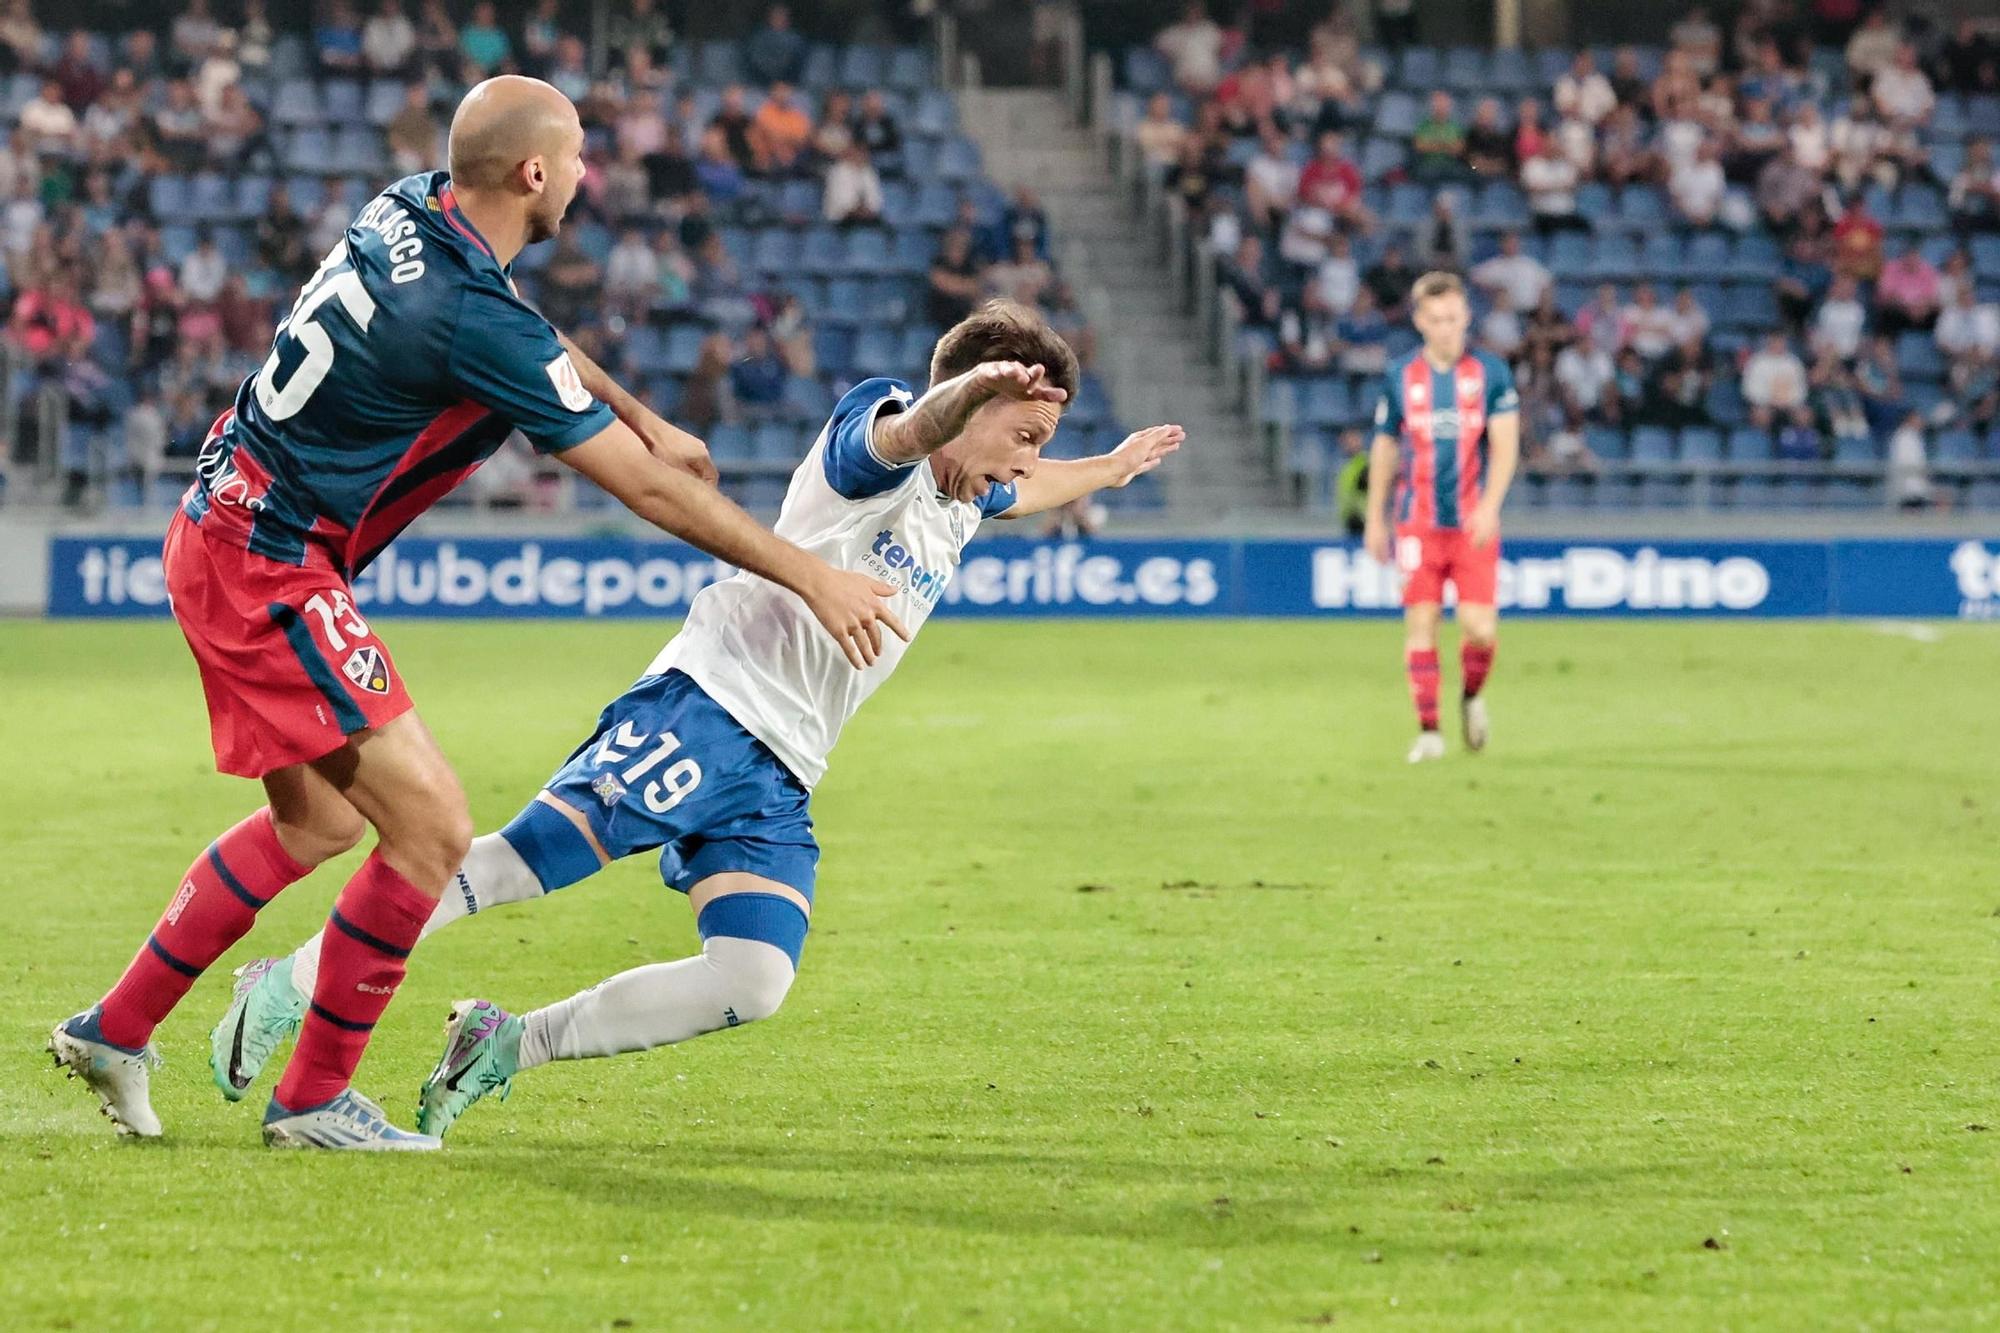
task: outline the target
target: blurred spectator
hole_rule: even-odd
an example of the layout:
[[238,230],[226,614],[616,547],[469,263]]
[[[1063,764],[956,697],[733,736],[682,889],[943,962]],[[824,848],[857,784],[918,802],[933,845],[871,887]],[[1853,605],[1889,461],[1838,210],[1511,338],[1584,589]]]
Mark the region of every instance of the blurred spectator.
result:
[[311,270],[313,263],[307,247],[304,222],[292,208],[288,187],[282,181],[274,184],[266,205],[252,225],[254,249],[259,261],[274,272],[284,286],[296,286]]
[[1706,140],[1701,145],[1694,160],[1675,169],[1669,183],[1669,188],[1676,205],[1684,218],[1697,227],[1706,227],[1715,223],[1727,190],[1727,183],[1721,163],[1719,145],[1713,140]]
[[489,0],[481,0],[472,7],[470,19],[458,32],[459,51],[483,76],[498,72],[513,59],[512,42],[504,28],[499,25],[494,4]]
[[316,55],[321,73],[332,76],[353,76],[364,68],[364,36],[348,0],[330,0],[324,11],[324,19],[315,27],[313,35]]
[[1202,0],[1193,0],[1184,7],[1180,20],[1162,30],[1154,39],[1154,46],[1169,63],[1175,83],[1185,91],[1196,94],[1208,93],[1221,81],[1223,32],[1208,16]]
[[1890,64],[1875,75],[1872,85],[1872,98],[1877,109],[1889,123],[1920,124],[1928,122],[1934,110],[1936,99],[1930,80],[1918,63],[1915,48],[1907,43],[1899,45]]
[[1641,70],[1639,53],[1635,47],[1621,45],[1614,54],[1613,68],[1608,80],[1615,102],[1622,107],[1635,109],[1641,105],[1647,94],[1647,84]]
[[704,195],[718,203],[730,203],[742,196],[747,186],[747,179],[741,163],[731,150],[726,132],[721,125],[712,123],[702,137],[700,154],[693,166],[696,185]]
[[434,168],[442,162],[440,147],[440,127],[430,108],[426,84],[412,81],[406,88],[403,104],[387,126],[386,139],[396,169],[404,175]]
[[1543,142],[1539,153],[1523,163],[1521,170],[1521,187],[1528,197],[1531,212],[1537,226],[1544,236],[1564,229],[1588,228],[1589,223],[1577,215],[1578,171],[1552,138]]
[[1508,290],[1502,289],[1494,293],[1489,309],[1478,325],[1478,343],[1487,350],[1503,358],[1511,360],[1519,354],[1525,343],[1525,328]]
[[1801,163],[1795,148],[1789,147],[1765,164],[1758,174],[1755,186],[1755,202],[1765,224],[1782,234],[1790,232],[1798,223],[1808,206],[1818,198],[1823,188],[1820,174]]
[[991,294],[1031,306],[1038,306],[1053,281],[1053,274],[1048,264],[1036,254],[1031,239],[1024,236],[1015,238],[1013,251],[1008,258],[989,266],[984,275],[985,285]]
[[1241,239],[1233,256],[1221,265],[1220,276],[1224,287],[1234,305],[1238,320],[1247,327],[1272,327],[1280,315],[1282,304],[1280,290],[1270,277],[1259,238],[1253,234],[1246,234]]
[[41,61],[42,30],[33,16],[30,0],[7,0],[4,17],[0,17],[0,54],[4,55],[8,72],[34,69]]
[[1938,347],[1950,357],[1975,353],[1984,356],[2000,355],[2000,306],[1980,302],[1974,289],[1968,284],[1959,287],[1937,318],[1934,334]]
[[1469,170],[1478,176],[1503,179],[1513,176],[1516,166],[1513,150],[1514,138],[1502,123],[1499,100],[1489,97],[1479,101],[1473,120],[1465,131],[1465,161]]
[[1178,162],[1188,133],[1185,127],[1174,117],[1171,98],[1165,93],[1156,93],[1149,100],[1146,116],[1135,129],[1135,137],[1149,169],[1156,175],[1163,175]]
[[1364,275],[1364,285],[1384,313],[1399,318],[1416,280],[1421,276],[1420,271],[1410,263],[1403,245],[1392,238],[1385,245],[1377,261],[1367,269]]
[[803,70],[807,52],[806,40],[792,28],[790,8],[778,3],[768,10],[764,25],[749,39],[744,52],[745,65],[751,77],[761,84],[797,83]]
[[1715,381],[1714,359],[1700,338],[1689,338],[1671,350],[1655,372],[1654,387],[1655,416],[1661,424],[1677,428],[1709,424],[1707,396]]
[[[752,118],[745,108],[745,93],[741,85],[730,85],[724,89],[716,114],[709,121],[709,130],[722,132],[726,153],[746,173],[759,165],[752,134]],[[707,155],[708,145],[704,139],[703,154]]]
[[66,361],[85,358],[95,331],[95,321],[82,303],[73,275],[58,271],[26,287],[14,303],[9,329],[10,340],[42,371],[55,371]]
[[242,71],[235,58],[236,38],[233,31],[225,29],[195,71],[192,79],[197,103],[205,115],[213,117],[219,110],[228,90],[239,83]]
[[1556,356],[1553,373],[1567,409],[1581,417],[1596,420],[1605,419],[1605,411],[1613,406],[1607,394],[1614,378],[1615,368],[1611,354],[1584,340],[1577,340],[1564,347]]
[[1652,283],[1641,282],[1635,288],[1633,301],[1624,311],[1624,320],[1630,331],[1628,344],[1648,365],[1664,359],[1678,344],[1679,321],[1674,310],[1660,301]]
[[213,232],[205,227],[200,230],[196,248],[187,255],[180,266],[178,278],[180,290],[189,300],[204,303],[214,302],[220,295],[228,274],[228,263],[218,247]]
[[186,0],[186,6],[172,22],[170,32],[170,50],[182,72],[190,71],[206,58],[218,41],[223,29],[211,14],[208,0]]
[[1884,265],[1875,289],[1876,325],[1881,332],[1893,334],[1911,330],[1929,330],[1935,322],[1940,304],[1941,275],[1916,245],[1904,244]]
[[803,165],[802,157],[812,135],[812,120],[795,96],[791,86],[781,82],[772,85],[762,105],[752,118],[749,133],[755,161],[759,170],[775,174],[788,174]]
[[771,341],[791,376],[810,379],[816,374],[812,335],[804,308],[796,296],[787,294],[780,298],[767,327]]
[[1353,221],[1363,218],[1363,183],[1358,167],[1345,155],[1343,138],[1336,132],[1328,131],[1319,136],[1317,153],[1299,174],[1297,191],[1299,200],[1306,206],[1323,210],[1334,218]]
[[262,138],[263,120],[240,85],[232,83],[226,87],[218,105],[206,117],[209,157],[218,170],[226,170],[241,166],[252,154]]
[[1954,423],[1984,436],[2000,419],[2000,359],[1992,355],[1976,353],[1955,358],[1948,371],[1947,380]]
[[1669,30],[1669,41],[1674,50],[1685,57],[1696,76],[1705,78],[1715,73],[1720,66],[1722,54],[1722,33],[1709,17],[1706,5],[1690,6],[1686,15]]
[[82,116],[86,110],[105,90],[105,77],[92,56],[89,33],[79,29],[71,33],[64,43],[63,53],[49,73],[58,85],[62,99],[75,115]]
[[1794,163],[1818,177],[1826,172],[1832,160],[1832,148],[1830,132],[1815,102],[1801,102],[1793,114],[1785,137]]
[[1683,286],[1677,293],[1672,307],[1670,325],[1675,346],[1685,347],[1690,344],[1701,346],[1706,344],[1711,325],[1710,317],[1701,306],[1693,290]]
[[656,64],[667,60],[673,37],[672,26],[657,0],[624,0],[621,4],[614,6],[607,27],[608,44],[615,50],[638,48],[645,49]]
[[191,86],[184,80],[176,80],[168,85],[165,102],[153,112],[152,122],[155,141],[160,151],[176,171],[186,172],[194,170],[205,155],[205,126]]
[[1541,104],[1535,98],[1523,98],[1516,108],[1516,126],[1512,151],[1513,161],[1519,169],[1532,159],[1541,155],[1548,138],[1541,124]]
[[1857,357],[1867,323],[1867,311],[1862,299],[1859,285],[1853,277],[1843,275],[1837,278],[1814,320],[1809,343],[1815,354],[1830,354],[1845,363]]
[[737,358],[730,368],[730,387],[736,403],[751,417],[770,416],[783,402],[788,369],[763,326],[753,325],[744,334]]
[[1935,67],[1937,85],[1944,91],[1965,94],[1991,89],[1994,67],[2000,64],[2000,40],[1981,28],[1975,19],[1966,17],[1961,19],[1953,34],[1939,50]]
[[1741,387],[1753,423],[1762,429],[1771,430],[1783,417],[1793,417],[1807,411],[1808,386],[1806,368],[1793,351],[1782,331],[1772,331],[1743,365]]
[[18,124],[33,149],[42,152],[66,153],[72,147],[79,129],[78,118],[64,99],[62,87],[54,78],[42,82],[38,94],[20,110]]
[[1465,173],[1466,137],[1464,127],[1458,122],[1450,93],[1435,90],[1430,96],[1427,115],[1416,127],[1411,140],[1412,173],[1417,180],[1429,183],[1442,183],[1461,179]]
[[1594,301],[1579,311],[1575,321],[1581,340],[1608,356],[1614,356],[1631,342],[1634,330],[1630,314],[1620,303],[1616,286],[1607,282],[1598,287]]
[[657,261],[643,231],[636,227],[626,227],[607,257],[604,279],[606,301],[631,320],[642,319],[659,289]]
[[926,321],[937,328],[949,328],[969,315],[981,296],[979,268],[972,258],[970,234],[962,226],[945,231],[929,270],[926,303]]
[[1469,239],[1465,226],[1458,216],[1456,196],[1449,192],[1440,192],[1434,198],[1430,215],[1418,228],[1414,250],[1417,261],[1425,269],[1461,270],[1470,251]]
[[237,59],[246,72],[262,75],[267,71],[271,61],[276,32],[267,15],[265,0],[243,0],[241,7],[243,19],[237,30]]
[[880,179],[868,157],[867,150],[853,143],[826,174],[823,202],[824,215],[828,221],[843,224],[873,223],[881,220],[883,205],[883,191]]
[[458,30],[443,0],[422,0],[418,21],[418,49],[423,63],[441,76],[454,69],[461,58]]
[[583,323],[603,283],[601,268],[583,248],[577,230],[565,227],[558,235],[554,251],[541,277],[541,307],[548,320],[558,328],[567,328]]
[[118,325],[129,318],[141,299],[143,277],[123,229],[113,229],[105,234],[93,262],[87,303],[93,318]]
[[[523,21],[520,29],[522,54],[527,71],[543,77],[555,62],[559,43],[564,36],[560,0],[536,0],[533,8]],[[628,47],[623,49],[644,59],[650,59],[650,52]]]
[[1048,258],[1049,225],[1047,215],[1036,192],[1031,186],[1021,185],[1016,187],[1002,217],[1002,230],[1005,234],[1003,249],[1010,254],[1018,241],[1026,239],[1039,257]]
[[1291,155],[1291,143],[1276,127],[1267,123],[1261,133],[1259,149],[1244,169],[1245,198],[1252,223],[1261,229],[1273,229],[1282,222],[1284,213],[1297,204],[1301,172]]
[[1533,310],[1552,287],[1553,277],[1548,268],[1524,250],[1518,232],[1508,231],[1501,235],[1498,254],[1472,267],[1469,276],[1473,284],[1492,294],[1507,293],[1514,310],[1524,312]]
[[1927,447],[1921,414],[1910,412],[1889,438],[1887,475],[1889,492],[1900,508],[1912,510],[1929,507],[1935,499],[1930,474]]
[[1383,44],[1393,50],[1414,44],[1417,34],[1416,0],[1373,0],[1374,16],[1376,35]]
[[714,333],[704,340],[700,348],[696,365],[682,389],[681,396],[673,411],[674,419],[696,434],[707,434],[720,422],[727,420],[734,415],[734,405],[730,389],[733,349],[728,337],[721,333]]
[[1864,196],[1857,193],[1850,198],[1833,231],[1834,251],[1834,268],[1836,273],[1865,281],[1873,281],[1880,273],[1883,262],[1884,227],[1869,210]]
[[1318,265],[1310,287],[1328,310],[1337,316],[1346,314],[1354,306],[1361,288],[1361,277],[1358,263],[1353,254],[1350,239],[1343,233],[1335,233],[1329,239],[1327,253]]
[[1803,325],[1831,285],[1833,275],[1825,241],[1811,233],[1802,233],[1792,240],[1783,259],[1774,288],[1780,311],[1787,323],[1795,327]]
[[830,164],[838,162],[855,142],[852,127],[853,110],[849,94],[842,90],[833,90],[826,95],[819,122],[815,128],[809,146],[813,158],[819,163]]
[[1996,167],[1991,143],[1981,138],[1968,142],[1964,162],[1949,184],[1948,205],[1953,225],[1962,231],[2000,231],[2000,167]]
[[1341,371],[1350,375],[1369,376],[1382,374],[1386,369],[1388,346],[1393,330],[1371,291],[1365,286],[1356,293],[1353,305],[1337,322],[1336,331],[1339,345],[1338,362]]
[[1609,81],[1598,71],[1595,58],[1588,49],[1578,50],[1568,72],[1561,76],[1554,85],[1553,104],[1558,113],[1566,117],[1574,117],[1592,126],[1599,125],[1619,102]]
[[1845,49],[1845,63],[1858,81],[1864,85],[1893,63],[1897,52],[1904,44],[1900,32],[1892,22],[1887,6],[1878,6],[1871,11],[1848,39]]
[[572,34],[562,34],[557,39],[552,57],[542,75],[551,85],[575,102],[582,103],[591,93],[592,81],[587,62],[587,54],[582,39]]
[[902,136],[897,122],[889,110],[881,90],[871,88],[863,94],[860,113],[853,125],[854,138],[867,149],[879,172],[892,175],[900,174],[902,167]]

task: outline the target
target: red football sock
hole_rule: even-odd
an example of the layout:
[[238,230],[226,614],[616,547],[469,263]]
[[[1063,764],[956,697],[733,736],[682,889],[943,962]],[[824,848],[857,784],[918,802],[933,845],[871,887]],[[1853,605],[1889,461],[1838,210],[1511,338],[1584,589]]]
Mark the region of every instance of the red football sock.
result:
[[1476,697],[1480,692],[1491,669],[1496,649],[1496,644],[1478,644],[1467,642],[1461,646],[1461,658],[1463,693],[1466,698]]
[[298,1042],[274,1095],[280,1106],[295,1112],[323,1104],[347,1088],[375,1026],[405,975],[407,958],[436,905],[436,898],[425,894],[385,862],[378,851],[370,856],[340,893],[324,931],[317,985]]
[[100,1029],[107,1041],[126,1046],[141,1047],[206,969],[251,928],[258,910],[285,888],[310,872],[285,852],[276,835],[269,808],[264,807],[223,834],[192,864],[161,920],[121,978],[101,1002]]
[[1425,730],[1436,730],[1438,726],[1438,706],[1440,666],[1436,649],[1410,651],[1406,657],[1411,692],[1421,726]]

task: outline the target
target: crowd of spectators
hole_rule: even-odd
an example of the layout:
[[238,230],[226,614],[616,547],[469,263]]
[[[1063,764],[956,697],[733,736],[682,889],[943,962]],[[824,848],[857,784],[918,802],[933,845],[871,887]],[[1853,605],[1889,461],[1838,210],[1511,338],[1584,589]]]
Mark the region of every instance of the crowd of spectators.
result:
[[[1187,206],[1241,322],[1273,335],[1272,369],[1285,374],[1372,373],[1403,320],[1410,279],[1428,267],[1463,270],[1481,298],[1476,340],[1515,363],[1524,398],[1531,465],[1550,471],[1591,468],[1590,428],[1705,425],[1717,377],[1739,380],[1751,423],[1774,432],[1776,457],[1800,461],[1834,456],[1844,438],[1902,441],[1940,427],[1987,433],[2000,416],[2000,308],[1981,296],[1965,246],[1976,234],[2000,232],[2000,173],[1992,144],[1972,137],[1954,169],[1937,170],[1925,133],[1943,95],[2000,95],[2000,39],[1970,20],[1944,33],[1903,25],[1875,6],[1826,0],[1807,10],[1789,0],[1749,0],[1726,30],[1698,5],[1673,27],[1663,53],[1621,48],[1606,61],[1584,49],[1550,86],[1514,102],[1414,87],[1422,109],[1395,164],[1365,179],[1354,148],[1373,129],[1371,103],[1409,36],[1410,5],[1378,1],[1374,37],[1390,48],[1367,47],[1341,5],[1313,28],[1304,53],[1252,50],[1242,22],[1227,27],[1195,0],[1154,39],[1176,91],[1151,96],[1134,136],[1148,166]],[[1602,286],[1579,310],[1559,304],[1557,275],[1534,252],[1593,225],[1578,201],[1589,186],[1654,187],[1682,233],[1768,234],[1782,249],[1774,325],[1757,337],[1719,342],[1695,288],[1661,280]],[[1909,241],[1888,242],[1879,203],[1904,186],[1927,192],[1956,243],[1940,265]],[[1947,401],[1914,415],[1898,377],[1897,335],[1929,335],[1948,368]],[[1464,195],[1494,183],[1512,183],[1525,203],[1525,231],[1480,238],[1461,217]],[[1427,186],[1432,208],[1415,226],[1389,226],[1370,209],[1371,185]],[[1837,73],[1815,46],[1843,52]]]
[[[27,0],[0,4],[0,75],[40,78],[0,152],[0,272],[12,306],[7,335],[17,370],[8,397],[25,448],[50,394],[65,398],[75,440],[112,440],[115,463],[143,480],[187,465],[213,419],[267,352],[276,316],[351,220],[358,196],[397,175],[443,166],[445,120],[465,86],[497,72],[545,77],[576,101],[588,136],[586,181],[559,241],[524,254],[516,278],[553,321],[617,368],[634,326],[698,320],[710,332],[669,410],[694,431],[774,417],[816,373],[814,332],[797,297],[725,246],[725,228],[743,224],[865,228],[883,220],[885,182],[904,178],[905,133],[881,87],[801,91],[810,48],[785,4],[773,4],[739,50],[743,84],[722,89],[713,106],[672,74],[675,34],[657,0],[621,0],[609,17],[610,68],[595,70],[557,0],[508,5],[421,0],[327,1],[313,29],[288,35],[267,16],[264,0],[183,0],[148,26],[109,36],[44,30]],[[998,217],[967,202],[911,293],[929,322],[943,327],[990,293],[1039,304],[1088,352],[1088,332],[1050,262],[1047,219],[1031,189],[1018,190]],[[300,76],[404,89],[382,128],[380,168],[365,181],[330,180],[323,202],[305,209],[292,199],[274,99]],[[170,258],[167,234],[187,219],[159,215],[152,187],[161,177],[206,172],[270,176],[270,197],[242,228],[205,228]],[[497,503],[541,501],[532,466],[504,457],[480,481]],[[81,502],[94,462],[72,448],[70,500]],[[274,51],[303,39],[306,70],[275,71]],[[608,238],[587,246],[585,225]]]

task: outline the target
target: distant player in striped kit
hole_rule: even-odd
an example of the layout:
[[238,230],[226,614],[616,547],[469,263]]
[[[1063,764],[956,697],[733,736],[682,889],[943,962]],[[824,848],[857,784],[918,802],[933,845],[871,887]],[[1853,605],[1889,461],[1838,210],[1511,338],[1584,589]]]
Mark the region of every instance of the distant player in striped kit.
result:
[[1477,751],[1488,741],[1488,719],[1482,691],[1492,665],[1497,637],[1496,589],[1501,508],[1518,463],[1519,399],[1506,361],[1465,345],[1471,310],[1460,278],[1436,271],[1421,277],[1413,289],[1413,320],[1424,346],[1388,366],[1375,415],[1365,539],[1370,556],[1385,565],[1391,557],[1390,490],[1395,486],[1394,557],[1404,577],[1406,666],[1421,730],[1407,757],[1413,763],[1441,758],[1446,751],[1439,727],[1438,628],[1447,580],[1456,590],[1462,665],[1461,717],[1466,748]]

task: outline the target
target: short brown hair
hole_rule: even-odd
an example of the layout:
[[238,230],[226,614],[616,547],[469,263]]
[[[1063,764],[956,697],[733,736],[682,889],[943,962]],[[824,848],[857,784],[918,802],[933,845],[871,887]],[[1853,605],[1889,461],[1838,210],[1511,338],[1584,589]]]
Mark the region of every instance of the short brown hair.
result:
[[1435,270],[1421,275],[1412,288],[1412,304],[1419,304],[1431,298],[1453,295],[1464,296],[1467,291],[1463,282],[1457,274],[1442,270]]
[[930,371],[933,384],[958,376],[980,364],[995,361],[1011,361],[1044,367],[1047,381],[1067,392],[1066,406],[1075,401],[1080,373],[1076,354],[1067,341],[1034,310],[1014,301],[991,299],[942,335],[934,350]]

